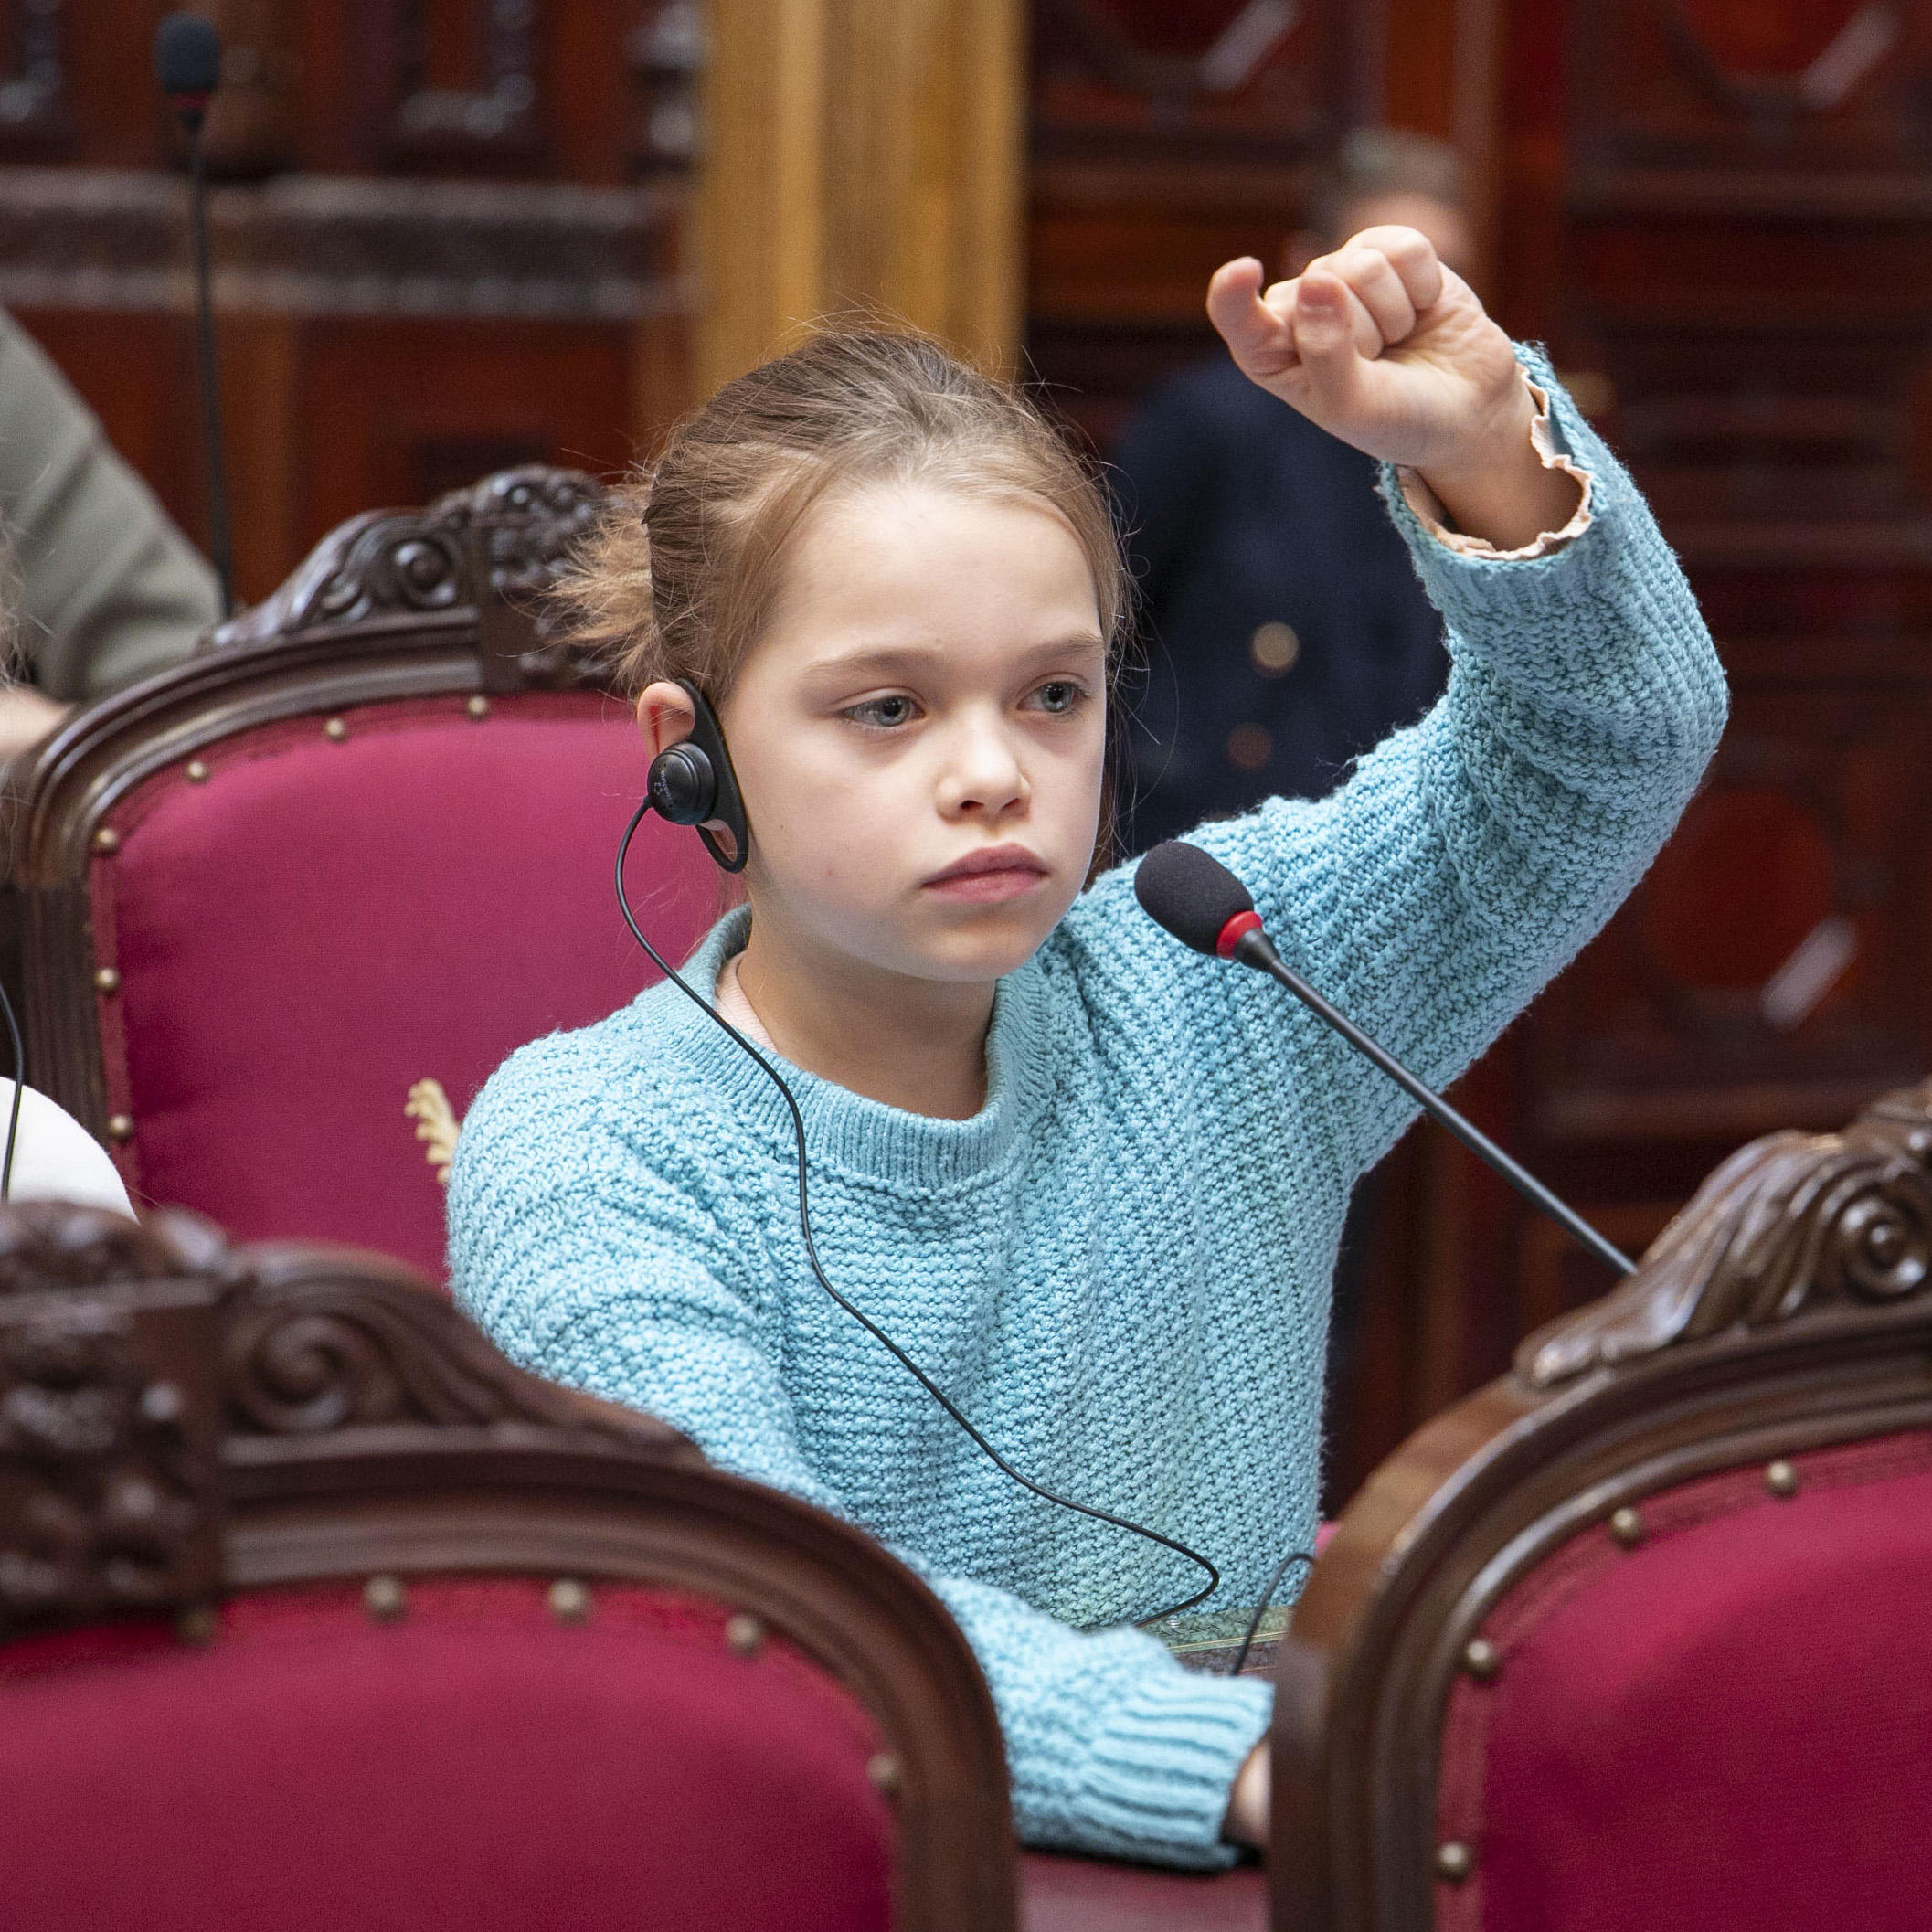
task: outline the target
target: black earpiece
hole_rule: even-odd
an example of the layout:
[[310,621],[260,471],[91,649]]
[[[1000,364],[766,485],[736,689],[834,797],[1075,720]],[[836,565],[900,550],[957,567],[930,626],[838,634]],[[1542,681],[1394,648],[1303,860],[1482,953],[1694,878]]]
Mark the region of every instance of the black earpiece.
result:
[[654,757],[646,778],[649,804],[669,823],[695,827],[712,857],[727,873],[742,871],[748,856],[749,834],[744,808],[720,726],[707,700],[693,683],[681,678],[674,681],[692,701],[695,717],[691,737]]

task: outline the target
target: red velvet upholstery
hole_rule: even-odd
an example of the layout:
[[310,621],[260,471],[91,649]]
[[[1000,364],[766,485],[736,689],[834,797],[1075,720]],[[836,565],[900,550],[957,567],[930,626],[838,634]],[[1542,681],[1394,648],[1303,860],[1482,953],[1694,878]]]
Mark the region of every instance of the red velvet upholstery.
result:
[[1801,1486],[1789,1501],[1770,1494],[1759,1464],[1644,1500],[1645,1541],[1625,1551],[1600,1527],[1575,1539],[1510,1593],[1484,1625],[1502,1663],[1491,1684],[1460,1679],[1450,1701],[1438,1804],[1438,1842],[1461,1841],[1475,1853],[1470,1878],[1438,1885],[1437,1926],[1451,1932],[1907,1932],[1932,1913],[1932,1437],[1912,1433],[1792,1459]]
[[354,1587],[266,1592],[236,1599],[209,1647],[191,1651],[154,1631],[91,1632],[0,1648],[0,1914],[10,1932],[273,1927],[279,1932],[492,1932],[509,1927],[621,1927],[634,1932],[882,1932],[890,1923],[891,1812],[865,1772],[877,1736],[860,1707],[798,1652],[774,1638],[748,1658],[725,1642],[725,1607],[690,1597],[599,1586],[588,1623],[559,1624],[538,1582],[462,1580],[414,1584],[402,1622],[372,1625]]
[[[194,783],[177,763],[133,791],[110,814],[119,849],[92,860],[90,884],[97,962],[119,969],[120,991],[100,1000],[110,1111],[130,1117],[134,1135],[118,1154],[135,1199],[195,1206],[242,1238],[300,1237],[342,1240],[392,1252],[440,1279],[444,1248],[441,1192],[402,1109],[413,1082],[437,1077],[459,1113],[510,1049],[553,1028],[580,1025],[620,1007],[654,976],[621,924],[610,882],[617,839],[644,780],[643,753],[627,712],[610,698],[578,695],[495,697],[480,721],[459,696],[350,710],[338,741],[317,715],[239,735],[198,754],[210,775]],[[630,873],[639,918],[669,957],[682,957],[718,911],[718,876],[693,835],[651,817],[639,831]]]
[[1075,1857],[1035,1853],[1022,1858],[1020,1932],[1267,1932],[1268,1895],[1262,1868],[1251,1864],[1216,1874],[1191,1874]]

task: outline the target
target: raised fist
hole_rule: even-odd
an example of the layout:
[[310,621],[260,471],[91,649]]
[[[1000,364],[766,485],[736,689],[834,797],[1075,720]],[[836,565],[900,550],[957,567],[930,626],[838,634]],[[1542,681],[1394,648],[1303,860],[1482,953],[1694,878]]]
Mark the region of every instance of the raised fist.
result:
[[1210,281],[1206,310],[1243,373],[1337,437],[1376,457],[1417,468],[1470,532],[1512,547],[1565,522],[1576,499],[1574,483],[1537,463],[1527,437],[1534,409],[1510,342],[1463,281],[1439,262],[1428,239],[1413,228],[1385,225],[1364,230],[1290,280],[1262,289],[1262,265],[1251,256],[1225,264]]

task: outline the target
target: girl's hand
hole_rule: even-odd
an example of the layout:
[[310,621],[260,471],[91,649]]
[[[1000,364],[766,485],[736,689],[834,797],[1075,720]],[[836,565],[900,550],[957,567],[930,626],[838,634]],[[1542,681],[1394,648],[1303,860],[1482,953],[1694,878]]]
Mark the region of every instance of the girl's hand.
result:
[[1545,469],[1529,439],[1534,407],[1510,343],[1461,279],[1440,264],[1428,240],[1415,229],[1388,226],[1367,228],[1291,280],[1262,289],[1262,265],[1252,257],[1224,264],[1210,282],[1206,310],[1243,372],[1332,434],[1374,456],[1417,469],[1462,531],[1510,550],[1566,524],[1578,502],[1578,485],[1565,472]]
[[1264,1736],[1244,1762],[1232,1789],[1222,1835],[1226,1841],[1265,1852],[1269,1842],[1271,1814],[1271,1790],[1269,1741]]

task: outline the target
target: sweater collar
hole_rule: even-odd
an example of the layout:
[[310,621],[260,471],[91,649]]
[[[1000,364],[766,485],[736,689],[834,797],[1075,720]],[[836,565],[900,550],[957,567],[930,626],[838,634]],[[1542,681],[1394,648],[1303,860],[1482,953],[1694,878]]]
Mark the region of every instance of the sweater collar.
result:
[[[982,1179],[1004,1158],[1043,1105],[1053,1074],[1042,1047],[1047,990],[1036,958],[998,982],[987,1048],[987,1099],[979,1113],[961,1121],[914,1114],[860,1096],[774,1055],[767,1055],[794,1093],[805,1120],[807,1150],[814,1165],[829,1165],[901,1191],[941,1192]],[[648,1024],[648,1053],[673,1049],[738,1117],[791,1142],[784,1103],[769,1078],[742,1049],[674,986],[663,982],[643,992],[633,1009]],[[709,1004],[715,1000],[717,975],[726,959],[743,949],[749,931],[749,909],[739,906],[718,921],[681,971],[681,978]]]

